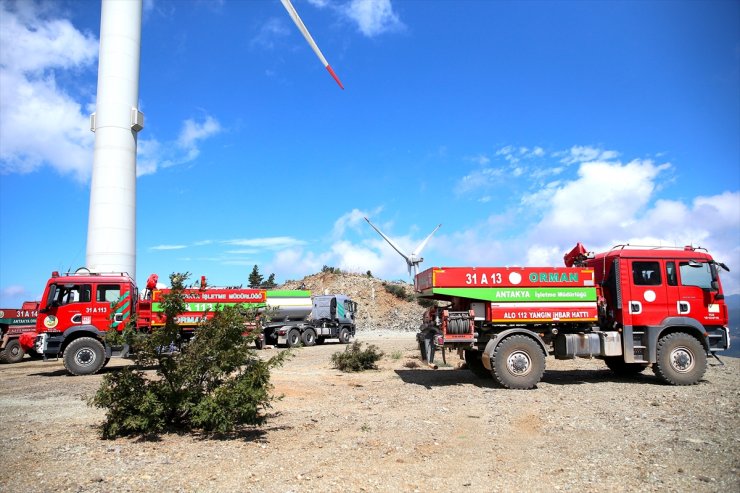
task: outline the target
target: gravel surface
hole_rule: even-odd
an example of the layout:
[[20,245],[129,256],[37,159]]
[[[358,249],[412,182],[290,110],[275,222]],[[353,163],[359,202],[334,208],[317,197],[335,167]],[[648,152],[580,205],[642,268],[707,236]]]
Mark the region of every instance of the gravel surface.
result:
[[[671,387],[659,383],[649,370],[632,381],[614,377],[600,360],[547,361],[547,371],[537,389],[529,391],[505,391],[461,368],[456,354],[448,357],[449,366],[434,370],[419,365],[413,333],[359,331],[358,340],[378,345],[386,354],[378,370],[348,375],[331,368],[330,355],[345,347],[335,344],[297,349],[294,358],[272,374],[276,393],[284,396],[271,408],[267,425],[224,438],[170,434],[152,442],[134,439],[100,440],[96,426],[103,421],[104,412],[87,406],[85,400],[96,391],[102,376],[67,377],[60,362],[29,361],[0,367],[0,464],[0,492],[110,492],[191,491],[338,492],[611,491],[740,492],[740,432],[736,424],[740,402],[740,359],[725,358],[726,366],[711,366],[699,386]],[[130,362],[113,360],[108,372]]]

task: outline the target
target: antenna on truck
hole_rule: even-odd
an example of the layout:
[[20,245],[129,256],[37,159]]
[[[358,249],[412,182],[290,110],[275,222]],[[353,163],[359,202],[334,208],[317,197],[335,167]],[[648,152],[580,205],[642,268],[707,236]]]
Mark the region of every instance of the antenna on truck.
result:
[[423,258],[419,256],[426,245],[432,236],[441,226],[440,224],[421,242],[413,252],[408,255],[402,252],[400,248],[388,237],[374,225],[370,221],[366,216],[365,219],[376,232],[387,241],[389,245],[405,259],[407,264],[409,275],[410,276],[413,269],[414,279],[418,273],[418,265],[423,262]]

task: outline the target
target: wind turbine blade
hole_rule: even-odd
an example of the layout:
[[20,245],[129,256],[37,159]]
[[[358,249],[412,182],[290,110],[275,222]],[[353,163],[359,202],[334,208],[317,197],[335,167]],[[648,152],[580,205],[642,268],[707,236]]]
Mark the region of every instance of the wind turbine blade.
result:
[[344,90],[344,86],[343,85],[334,71],[331,67],[299,16],[297,12],[290,1],[291,0],[281,0],[281,2],[296,25],[302,34],[322,63],[340,87],[340,88]]
[[409,265],[409,269],[411,265],[411,261],[407,255],[403,253],[397,245],[374,225],[373,225],[366,216],[365,219],[378,233],[388,242],[390,246],[400,254],[406,261]]
[[426,238],[417,248],[411,255],[415,256],[419,255],[430,239],[433,235],[441,226],[441,224],[439,224]]

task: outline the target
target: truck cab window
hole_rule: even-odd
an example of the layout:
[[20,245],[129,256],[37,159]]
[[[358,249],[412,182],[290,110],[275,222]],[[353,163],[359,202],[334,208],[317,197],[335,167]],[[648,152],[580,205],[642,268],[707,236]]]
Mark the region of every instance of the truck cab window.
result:
[[74,303],[83,302],[90,302],[91,298],[91,285],[63,285],[57,286],[53,293],[53,297],[51,301],[58,306]]
[[674,261],[670,261],[666,263],[666,270],[667,284],[671,286],[677,286],[676,266]]
[[96,302],[102,302],[115,303],[119,301],[120,297],[120,285],[98,285],[96,293]]
[[695,286],[704,289],[711,289],[712,275],[710,264],[705,262],[696,267],[696,262],[680,262],[679,269],[681,281],[681,285],[688,286]]
[[661,285],[660,263],[656,261],[635,261],[632,263],[633,281],[635,285]]

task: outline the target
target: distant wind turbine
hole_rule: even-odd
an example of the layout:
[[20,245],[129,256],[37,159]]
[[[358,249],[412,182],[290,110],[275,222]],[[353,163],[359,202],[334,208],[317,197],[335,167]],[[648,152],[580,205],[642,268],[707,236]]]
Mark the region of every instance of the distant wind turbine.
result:
[[418,265],[423,262],[423,258],[419,256],[421,252],[433,235],[441,226],[440,224],[421,242],[413,252],[407,255],[387,236],[382,232],[365,216],[365,219],[375,231],[383,237],[390,246],[404,258],[407,264],[409,275],[410,277],[413,269],[414,280],[418,272]]

